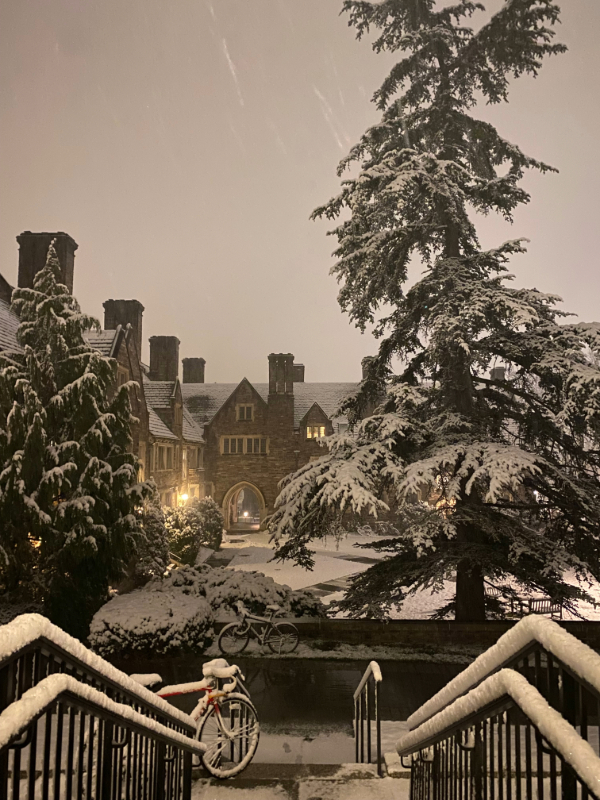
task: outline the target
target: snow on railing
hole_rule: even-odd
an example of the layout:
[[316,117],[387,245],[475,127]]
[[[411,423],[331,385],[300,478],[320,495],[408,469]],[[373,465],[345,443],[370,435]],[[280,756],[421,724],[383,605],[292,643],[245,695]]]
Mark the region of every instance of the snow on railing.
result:
[[358,687],[354,693],[354,699],[356,702],[370,676],[373,675],[373,679],[377,683],[382,681],[382,675],[380,667],[376,661],[371,661],[368,666],[364,674]]
[[374,716],[376,731],[376,754],[378,775],[382,777],[381,730],[381,723],[379,711],[379,685],[382,681],[381,669],[376,661],[371,661],[368,666],[354,694],[354,717],[355,755],[357,763],[364,763],[364,750],[365,746],[364,725],[366,720],[367,736],[366,742],[367,756],[367,762],[371,764],[371,719],[370,712],[371,706],[369,694],[369,679],[373,679],[373,694]]
[[23,614],[7,624],[0,627],[0,666],[7,660],[16,655],[26,647],[35,643],[38,639],[43,638],[50,642],[105,678],[159,711],[165,716],[195,731],[195,724],[191,717],[173,706],[158,696],[87,648],[80,642],[39,614]]
[[544,617],[533,615],[524,618],[497,640],[495,644],[481,655],[469,666],[408,718],[409,729],[416,728],[504,666],[521,652],[536,641],[546,650],[562,661],[571,671],[600,693],[600,656],[589,647],[566,631],[558,624]]
[[128,706],[114,701],[98,690],[77,680],[73,676],[56,673],[47,677],[23,694],[21,698],[10,705],[0,714],[0,750],[8,745],[60,697],[66,694],[84,701],[117,717],[124,722],[142,729],[149,735],[155,737],[159,736],[168,741],[170,745],[201,754],[207,749],[205,745],[168,727],[157,721],[149,718]]
[[555,750],[572,768],[581,780],[596,797],[600,797],[600,760],[588,742],[584,741],[573,727],[563,718],[561,714],[550,706],[538,691],[521,674],[509,669],[503,669],[486,679],[466,695],[459,698],[398,740],[396,747],[399,756],[405,756],[425,749],[444,737],[444,732],[448,732],[503,697],[508,695],[538,729],[541,734]]

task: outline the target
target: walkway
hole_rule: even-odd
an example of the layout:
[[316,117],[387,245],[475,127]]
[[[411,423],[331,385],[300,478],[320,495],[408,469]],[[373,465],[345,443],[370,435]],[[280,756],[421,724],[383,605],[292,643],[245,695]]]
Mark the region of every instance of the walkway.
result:
[[409,800],[409,780],[405,778],[377,778],[374,767],[367,765],[347,764],[338,766],[320,765],[251,765],[240,777],[224,782],[200,778],[194,785],[191,800],[269,800],[368,800]]

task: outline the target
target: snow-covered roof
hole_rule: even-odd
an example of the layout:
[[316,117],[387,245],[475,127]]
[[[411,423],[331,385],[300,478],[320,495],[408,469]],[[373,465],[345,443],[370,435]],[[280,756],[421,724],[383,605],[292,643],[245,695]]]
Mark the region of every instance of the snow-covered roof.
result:
[[201,430],[185,407],[183,409],[183,437],[187,442],[196,443],[204,443],[204,439]]
[[144,392],[148,406],[161,409],[162,408],[166,409],[170,407],[175,387],[175,381],[154,381],[144,380],[143,386]]
[[[304,383],[294,383],[294,424],[297,428],[300,422],[312,406],[316,402],[328,417],[332,419],[341,402],[349,395],[357,392],[360,383]],[[182,387],[184,403],[198,425],[203,425],[211,420],[240,384],[226,383],[208,383],[200,384],[184,383]],[[268,401],[269,387],[267,383],[257,383],[251,385],[266,402]],[[343,417],[338,417],[337,421],[342,423],[348,421]]]
[[11,309],[9,303],[0,298],[0,350],[20,351],[22,349],[18,343],[16,336],[17,330],[19,326],[19,318]]
[[148,404],[149,424],[149,430],[151,434],[157,438],[173,440],[177,440],[178,438],[161,419],[151,406]]
[[115,330],[90,331],[85,334],[85,339],[89,342],[90,346],[99,351],[104,357],[112,357],[117,337],[120,332],[120,326]]

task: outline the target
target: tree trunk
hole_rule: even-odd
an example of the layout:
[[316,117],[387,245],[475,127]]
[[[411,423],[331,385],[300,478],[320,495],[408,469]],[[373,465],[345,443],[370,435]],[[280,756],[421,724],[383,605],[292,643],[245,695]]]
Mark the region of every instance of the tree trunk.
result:
[[457,564],[456,585],[456,604],[455,621],[460,622],[478,622],[485,621],[485,597],[483,576],[480,567],[471,563],[468,559],[463,559]]

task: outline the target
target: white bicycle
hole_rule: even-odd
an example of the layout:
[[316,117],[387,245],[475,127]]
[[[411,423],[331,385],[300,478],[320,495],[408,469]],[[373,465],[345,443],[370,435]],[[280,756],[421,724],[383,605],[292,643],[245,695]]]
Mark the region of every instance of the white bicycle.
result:
[[[165,699],[180,695],[204,692],[191,716],[197,724],[196,738],[208,747],[195,765],[199,766],[200,762],[211,775],[220,779],[230,778],[242,772],[252,760],[258,746],[260,731],[258,716],[244,683],[245,678],[238,666],[229,664],[225,659],[218,658],[204,664],[202,668],[204,678],[200,681],[163,687],[155,693]],[[229,681],[220,686],[222,681]],[[138,679],[144,676],[134,676]]]

